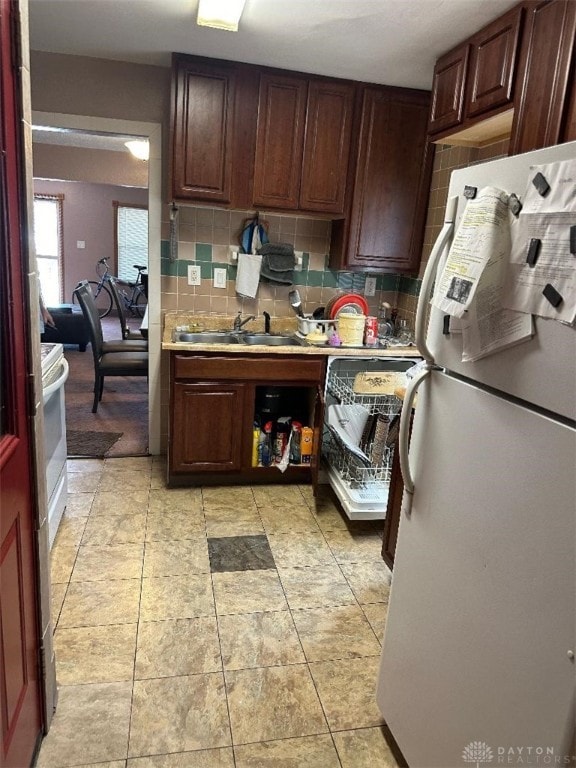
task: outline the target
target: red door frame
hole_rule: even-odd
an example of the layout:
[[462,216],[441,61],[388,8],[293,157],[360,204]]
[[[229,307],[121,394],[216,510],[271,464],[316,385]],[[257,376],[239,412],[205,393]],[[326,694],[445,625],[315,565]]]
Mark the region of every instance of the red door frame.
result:
[[20,768],[31,765],[40,742],[43,729],[42,684],[39,657],[40,641],[38,563],[35,532],[36,506],[34,483],[32,420],[34,404],[30,373],[30,351],[26,256],[27,249],[22,144],[22,129],[19,13],[18,0],[0,0],[0,175],[1,191],[0,220],[2,248],[0,255],[0,296],[2,372],[2,416],[0,423],[0,719],[1,730],[0,761],[3,768]]

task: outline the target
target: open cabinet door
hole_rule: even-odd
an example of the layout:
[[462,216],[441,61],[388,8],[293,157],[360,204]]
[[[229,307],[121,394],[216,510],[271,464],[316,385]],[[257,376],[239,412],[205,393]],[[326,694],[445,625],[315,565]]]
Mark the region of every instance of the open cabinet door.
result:
[[23,265],[22,166],[20,135],[20,86],[18,63],[12,60],[13,51],[17,51],[15,28],[18,10],[17,2],[0,0],[0,99],[2,119],[0,129],[0,494],[0,690],[1,726],[0,763],[4,768],[21,768],[32,765],[36,748],[39,743],[43,725],[38,662],[40,645],[37,610],[37,564],[35,552],[34,503],[32,496],[32,444],[30,430],[32,406],[29,387],[24,285],[26,270]]
[[311,463],[312,482],[314,495],[316,496],[318,492],[319,480],[319,475],[322,453],[322,439],[325,409],[325,397],[321,386],[316,386],[315,398],[312,411],[313,415],[313,428],[314,432],[313,439],[313,449]]

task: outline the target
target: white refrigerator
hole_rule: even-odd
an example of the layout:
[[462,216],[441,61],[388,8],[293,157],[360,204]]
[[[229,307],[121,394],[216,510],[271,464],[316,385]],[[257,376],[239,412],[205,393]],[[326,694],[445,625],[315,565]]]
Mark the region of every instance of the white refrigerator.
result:
[[576,327],[536,317],[532,339],[473,362],[462,363],[462,334],[446,332],[443,313],[433,307],[426,322],[429,295],[436,276],[433,261],[445,262],[453,221],[456,229],[465,205],[463,187],[493,185],[522,198],[533,166],[576,158],[576,142],[454,171],[451,178],[447,219],[423,283],[417,320],[417,346],[428,362],[422,375],[409,387],[409,395],[419,392],[411,440],[407,448],[407,427],[411,402],[407,399],[402,419],[402,468],[406,484],[377,689],[378,706],[410,768],[454,768],[469,765],[575,765],[576,612]]

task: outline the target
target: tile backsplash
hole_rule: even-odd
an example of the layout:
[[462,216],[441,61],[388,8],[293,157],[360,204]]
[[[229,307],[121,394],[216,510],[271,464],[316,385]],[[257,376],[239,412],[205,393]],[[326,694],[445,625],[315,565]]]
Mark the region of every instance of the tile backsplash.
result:
[[[287,296],[292,287],[261,281],[256,299],[242,298],[235,293],[236,265],[230,254],[230,245],[239,248],[241,232],[246,220],[254,215],[254,211],[221,210],[215,208],[183,205],[179,207],[177,230],[177,255],[173,261],[170,257],[170,238],[169,205],[163,211],[161,268],[163,312],[176,310],[201,314],[253,314],[260,318],[265,310],[273,317],[293,316]],[[303,252],[301,270],[294,271],[294,286],[299,290],[306,314],[325,304],[334,295],[343,292],[365,293],[366,273],[331,271],[327,265],[331,233],[331,221],[294,215],[260,212],[260,219],[266,222],[270,242],[291,244],[297,252]],[[422,275],[435,240],[441,229],[451,172],[455,169],[507,155],[508,139],[480,148],[441,145],[436,147],[419,277],[411,277],[392,274],[376,274],[376,296],[366,297],[371,314],[377,314],[380,304],[385,301],[398,309],[398,317],[408,320],[408,325],[413,328],[417,301]],[[189,264],[200,265],[202,283],[198,286],[188,286],[187,273]],[[214,271],[217,267],[226,269],[226,288],[214,288]]]
[[[327,263],[331,231],[331,220],[313,219],[304,217],[261,213],[259,218],[266,222],[270,242],[291,244],[295,250],[303,253],[301,268],[294,270],[294,286],[277,285],[261,280],[256,299],[242,298],[235,293],[235,284],[237,267],[230,254],[230,245],[239,248],[240,236],[245,220],[254,214],[249,211],[225,211],[218,209],[184,206],[179,209],[177,229],[177,258],[171,261],[168,214],[167,207],[163,229],[161,269],[162,277],[162,310],[167,311],[175,310],[202,313],[235,315],[238,311],[259,316],[266,310],[274,317],[294,316],[287,295],[293,286],[299,289],[305,313],[310,313],[317,307],[325,305],[333,295],[343,292],[354,292],[364,295],[367,274],[329,270]],[[376,291],[374,297],[366,297],[371,314],[376,314],[383,300],[395,306],[400,279],[399,275],[373,275],[376,279]],[[189,264],[200,265],[201,286],[188,286],[187,275]],[[226,288],[214,288],[214,271],[217,267],[227,270]]]

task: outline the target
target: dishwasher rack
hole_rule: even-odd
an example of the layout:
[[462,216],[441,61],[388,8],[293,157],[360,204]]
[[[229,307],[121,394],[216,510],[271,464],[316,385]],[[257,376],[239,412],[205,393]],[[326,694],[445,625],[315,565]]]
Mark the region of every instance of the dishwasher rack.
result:
[[[385,447],[381,460],[377,463],[367,463],[357,456],[341,441],[336,433],[325,426],[323,436],[323,456],[327,466],[330,479],[349,516],[364,519],[385,517],[383,511],[387,502],[394,447]],[[329,371],[327,382],[327,393],[336,402],[346,405],[354,404],[364,406],[371,414],[382,413],[391,419],[401,411],[402,401],[394,395],[372,394],[358,394],[353,391],[354,382],[358,369]],[[371,452],[371,444],[365,449],[368,457]]]

